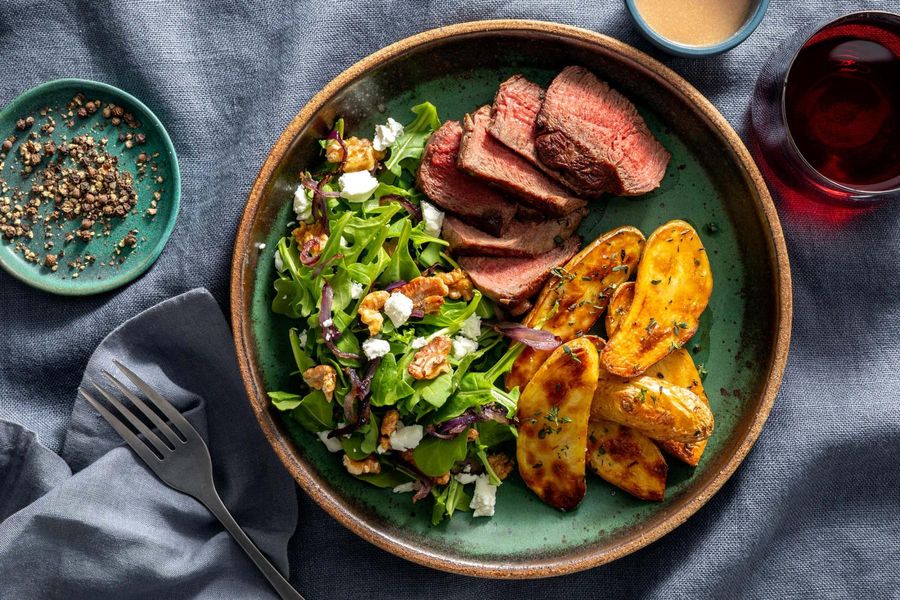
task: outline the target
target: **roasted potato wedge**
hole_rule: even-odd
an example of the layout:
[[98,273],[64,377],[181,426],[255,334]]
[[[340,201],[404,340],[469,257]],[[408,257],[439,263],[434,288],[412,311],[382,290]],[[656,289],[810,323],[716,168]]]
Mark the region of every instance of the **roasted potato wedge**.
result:
[[[703,387],[699,373],[689,352],[682,348],[675,351],[648,369],[647,374],[692,391],[708,406],[708,400]],[[633,300],[634,282],[628,282],[618,287],[610,299],[605,322],[608,338],[613,335],[621,321],[621,316],[627,313]],[[698,464],[707,444],[707,440],[695,442],[678,442],[669,440],[659,442],[660,447],[666,452],[691,466]]]
[[557,348],[537,371],[520,396],[517,411],[518,419],[517,460],[521,477],[532,491],[544,502],[561,510],[572,510],[580,503],[585,493],[585,454],[587,447],[588,420],[599,375],[599,355],[593,342],[586,336],[571,341]]
[[627,314],[633,301],[635,282],[626,282],[617,287],[610,298],[605,319],[605,327],[608,338],[612,337],[613,333],[618,329],[622,321]]
[[697,330],[700,316],[707,305],[712,291],[712,276],[707,255],[697,232],[687,222],[676,220],[662,225],[649,238],[639,264],[632,305],[620,326],[610,338],[601,356],[601,362],[606,371],[622,377],[637,377],[690,339]]
[[667,472],[667,464],[660,450],[651,439],[634,429],[609,421],[599,421],[589,423],[587,459],[589,467],[604,480],[638,498],[653,501],[663,501],[665,492]]
[[679,442],[694,443],[708,438],[713,429],[714,419],[708,405],[690,390],[674,385],[667,381],[647,376],[626,380],[609,374],[601,370],[591,409],[591,420],[608,420],[634,428],[655,440],[673,440]]
[[[572,339],[583,333],[587,333],[602,314],[615,287],[629,279],[640,259],[645,241],[643,234],[634,227],[624,226],[613,230],[599,237],[577,254],[546,283],[534,306],[524,321],[525,325],[550,331],[565,341]],[[517,386],[522,390],[548,357],[549,352],[525,348],[507,375],[505,382],[508,390]]]
[[[649,375],[689,390],[698,396],[708,408],[709,402],[701,381],[700,375],[689,352],[684,349],[678,349],[661,361],[652,366],[647,373]],[[664,451],[691,466],[697,466],[707,445],[708,439],[691,442],[681,442],[673,440],[659,441],[660,446]]]

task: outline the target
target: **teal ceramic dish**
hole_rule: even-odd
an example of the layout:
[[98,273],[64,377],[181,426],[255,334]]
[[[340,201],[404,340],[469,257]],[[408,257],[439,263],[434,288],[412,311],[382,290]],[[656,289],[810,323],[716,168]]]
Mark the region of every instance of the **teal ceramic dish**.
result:
[[688,45],[673,41],[663,36],[650,27],[638,10],[635,4],[635,0],[625,0],[626,7],[635,24],[647,40],[660,49],[674,55],[684,57],[701,57],[717,55],[727,51],[738,45],[748,38],[763,20],[768,6],[768,0],[756,0],[755,5],[744,25],[730,37],[716,44],[701,46]]
[[[366,540],[407,559],[439,569],[481,577],[516,578],[554,576],[602,564],[639,549],[675,528],[703,505],[734,472],[758,436],[773,403],[785,365],[790,337],[791,285],[785,245],[774,206],[754,162],[733,129],[706,99],[671,70],[628,45],[595,33],[563,25],[526,21],[486,21],[451,26],[413,36],[367,57],[337,77],[306,104],[277,141],[252,188],[237,235],[232,265],[231,316],[240,369],[254,414],[277,455],[302,488],[333,517]],[[639,198],[608,197],[594,203],[579,231],[587,241],[619,225],[634,225],[647,234],[671,218],[687,219],[699,229],[709,255],[716,285],[695,339],[697,363],[704,363],[710,373],[705,381],[717,427],[697,468],[671,461],[665,501],[657,503],[635,500],[591,474],[585,499],[577,509],[566,514],[542,503],[514,473],[498,490],[496,513],[491,519],[459,515],[432,527],[429,503],[411,504],[409,496],[378,489],[347,474],[338,456],[272,406],[265,390],[293,389],[299,385],[287,333],[292,321],[272,313],[275,245],[293,218],[291,201],[301,168],[321,160],[318,140],[327,135],[335,119],[342,115],[348,132],[369,132],[389,116],[407,120],[410,107],[427,99],[436,105],[443,119],[457,119],[492,99],[499,83],[518,72],[545,86],[566,64],[586,67],[633,100],[655,135],[673,155],[662,187]]]
[[[70,127],[56,114],[57,125],[51,137],[57,145],[64,135],[69,139],[82,133],[109,138],[107,148],[112,155],[134,157],[143,151],[158,168],[143,178],[134,177],[134,186],[138,199],[135,209],[124,217],[114,220],[109,236],[98,235],[88,242],[76,241],[63,245],[61,236],[55,235],[53,252],[64,251],[64,257],[59,259],[59,269],[53,272],[41,263],[28,262],[11,242],[0,237],[0,266],[11,275],[31,286],[54,294],[80,296],[105,292],[129,283],[146,271],[160,255],[175,225],[180,205],[180,173],[175,149],[163,125],[148,107],[130,94],[104,83],[79,79],[61,79],[42,84],[22,94],[0,112],[0,139],[16,133],[19,137],[4,165],[2,175],[9,185],[30,186],[30,179],[19,173],[12,156],[26,136],[14,126],[17,120],[28,115],[37,116],[42,108],[66,105],[78,93],[83,93],[88,100],[99,99],[105,104],[114,103],[134,115],[141,124],[139,129],[114,128],[106,123],[100,111],[90,117],[74,120],[74,127]],[[140,132],[146,134],[146,143],[129,149],[117,138],[120,131]],[[74,271],[66,266],[69,260],[87,254],[95,256],[97,261],[73,278]],[[35,238],[28,247],[44,256],[43,227],[34,227]],[[131,231],[137,229],[137,246],[121,248],[118,243]],[[155,191],[162,191],[156,215],[152,217],[146,213]],[[135,161],[126,159],[122,165],[136,176]],[[77,221],[66,222],[66,231],[77,227]]]

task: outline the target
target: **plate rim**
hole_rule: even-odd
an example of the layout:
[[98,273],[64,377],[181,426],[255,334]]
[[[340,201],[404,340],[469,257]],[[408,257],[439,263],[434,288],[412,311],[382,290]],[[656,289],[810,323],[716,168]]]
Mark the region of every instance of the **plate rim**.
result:
[[[250,191],[236,234],[230,285],[231,322],[241,376],[251,407],[264,434],[287,470],[313,500],[340,523],[362,538],[387,551],[418,564],[456,574],[499,579],[541,578],[568,574],[605,564],[642,548],[672,531],[702,507],[728,480],[742,462],[757,439],[773,405],[784,374],[790,344],[792,317],[792,286],[786,243],[774,203],[757,165],[737,133],[711,102],[681,76],[640,50],[606,35],[574,26],[536,20],[504,19],[464,22],[424,31],[393,43],[359,60],[330,81],[305,104],[280,135],[263,163]],[[774,344],[759,407],[738,446],[722,467],[680,507],[647,530],[639,528],[631,535],[603,549],[589,547],[547,557],[531,557],[524,562],[490,558],[474,560],[444,555],[410,543],[393,535],[389,530],[353,514],[344,498],[326,491],[319,484],[320,479],[292,449],[292,443],[281,436],[266,405],[261,379],[248,359],[253,341],[249,316],[250,299],[243,294],[243,270],[245,259],[253,250],[251,237],[253,224],[267,184],[302,128],[333,95],[371,69],[424,45],[467,34],[515,33],[549,34],[603,48],[638,63],[656,76],[665,80],[686,97],[731,148],[760,197],[754,204],[761,221],[771,234],[768,247],[776,293],[773,329]]]
[[89,286],[79,287],[68,286],[64,280],[46,280],[18,270],[0,254],[0,267],[13,278],[33,288],[59,296],[78,297],[95,295],[115,290],[132,282],[145,273],[156,261],[162,253],[174,229],[180,212],[181,194],[181,182],[180,167],[174,144],[165,126],[156,114],[137,97],[113,85],[99,81],[81,78],[69,78],[55,79],[41,83],[26,90],[14,98],[0,110],[0,118],[46,93],[69,86],[79,89],[95,89],[129,102],[148,117],[152,126],[156,128],[161,134],[162,145],[168,155],[174,180],[170,202],[172,207],[169,219],[151,251],[142,261],[108,279]]

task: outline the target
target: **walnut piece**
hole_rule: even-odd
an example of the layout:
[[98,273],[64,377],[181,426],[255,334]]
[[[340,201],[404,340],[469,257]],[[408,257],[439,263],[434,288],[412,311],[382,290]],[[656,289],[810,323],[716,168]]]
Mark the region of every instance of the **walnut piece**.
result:
[[336,371],[332,366],[326,365],[319,365],[304,371],[302,375],[304,380],[311,388],[323,391],[325,397],[329,402],[333,399],[333,395],[336,385]]
[[396,431],[399,418],[399,411],[390,408],[383,418],[381,423],[380,430],[379,446],[385,451],[390,450],[390,435]]
[[448,472],[440,476],[432,478],[433,484],[438,485],[445,485],[449,483],[450,479],[450,473]]
[[292,235],[296,241],[301,252],[308,241],[315,240],[308,249],[310,257],[318,256],[321,252],[328,240],[328,235],[326,234],[322,225],[318,223],[302,223],[292,231]]
[[376,336],[381,330],[384,319],[380,311],[390,296],[390,293],[386,291],[376,291],[366,295],[360,305],[359,311],[359,317],[361,322],[368,326],[370,336]]
[[473,295],[473,286],[472,282],[468,276],[462,269],[456,268],[449,272],[442,273],[438,273],[434,276],[441,279],[448,289],[447,295],[450,299],[457,300],[461,298],[467,301],[471,300]]
[[352,475],[377,474],[381,472],[380,462],[373,456],[369,456],[359,461],[351,459],[346,453],[343,457],[343,463],[347,471]]
[[[378,160],[384,157],[386,153],[374,150],[371,141],[364,138],[351,137],[343,141],[347,148],[348,156],[343,171],[347,173],[374,169]],[[344,155],[343,149],[337,140],[331,139],[326,146],[326,161],[333,163],[340,163]]]
[[511,458],[502,452],[489,454],[487,455],[488,462],[500,480],[505,480],[514,469],[514,463]]
[[451,338],[444,336],[438,336],[429,342],[415,354],[413,360],[408,367],[408,373],[416,380],[431,380],[443,373],[450,371],[449,356],[452,346]]
[[444,301],[444,297],[449,294],[449,290],[447,286],[439,276],[432,276],[430,277],[416,277],[396,290],[408,297],[413,301],[413,309],[422,311],[426,314],[434,314],[439,312]]

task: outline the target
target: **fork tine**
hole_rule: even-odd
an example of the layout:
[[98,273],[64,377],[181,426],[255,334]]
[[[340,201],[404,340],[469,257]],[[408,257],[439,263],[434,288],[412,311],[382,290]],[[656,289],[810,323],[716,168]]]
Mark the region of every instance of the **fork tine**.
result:
[[110,382],[135,406],[146,416],[147,416],[157,429],[164,434],[174,447],[186,441],[180,439],[170,426],[159,417],[156,412],[149,408],[145,402],[133,393],[122,383],[105,369],[103,373]]
[[128,408],[112,395],[98,385],[94,382],[88,379],[97,391],[122,415],[136,428],[141,432],[144,436],[164,457],[171,454],[172,450],[154,433]]
[[137,375],[129,369],[119,362],[114,360],[113,362],[119,370],[127,376],[138,388],[143,393],[167,416],[178,431],[187,439],[191,436],[196,436],[196,438],[200,438],[199,434],[187,420],[169,401],[164,398]]
[[155,471],[157,465],[162,462],[157,455],[153,453],[145,443],[125,425],[122,421],[88,393],[84,388],[79,388],[79,392],[119,434],[138,456]]

